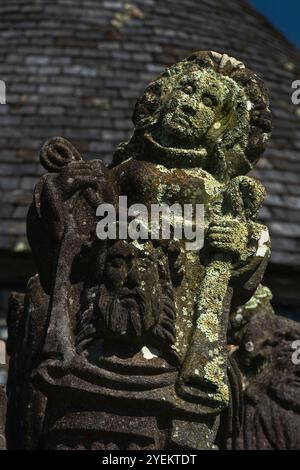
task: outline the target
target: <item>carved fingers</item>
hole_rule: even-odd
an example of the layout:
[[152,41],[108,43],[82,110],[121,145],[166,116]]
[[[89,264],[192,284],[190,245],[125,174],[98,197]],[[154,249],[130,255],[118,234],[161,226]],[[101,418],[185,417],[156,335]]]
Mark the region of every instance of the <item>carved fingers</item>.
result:
[[100,168],[95,169],[93,165],[90,164],[90,162],[75,162],[69,164],[61,170],[57,178],[57,183],[61,191],[63,199],[68,199],[74,194],[79,191],[89,188],[96,189],[99,184],[99,178],[103,178],[103,171],[100,170]]
[[224,220],[219,221],[215,221],[210,224],[207,235],[207,241],[211,248],[219,251],[223,251],[227,253],[231,253],[237,255],[241,255],[246,250],[249,238],[248,228],[247,223],[236,219],[230,219]]

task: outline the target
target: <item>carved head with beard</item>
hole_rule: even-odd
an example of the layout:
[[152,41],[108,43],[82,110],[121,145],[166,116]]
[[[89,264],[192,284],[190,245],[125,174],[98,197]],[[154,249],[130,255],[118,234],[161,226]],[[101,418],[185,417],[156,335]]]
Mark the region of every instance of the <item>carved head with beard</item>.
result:
[[86,288],[82,298],[82,307],[78,314],[76,333],[77,352],[83,351],[89,343],[97,338],[106,341],[112,340],[114,344],[130,346],[137,348],[147,345],[159,347],[160,350],[170,350],[175,340],[175,308],[173,297],[168,256],[161,246],[155,247],[152,242],[117,240],[107,250],[103,261],[104,254],[99,251],[95,259],[96,265],[103,267],[97,272],[101,279],[96,287]]

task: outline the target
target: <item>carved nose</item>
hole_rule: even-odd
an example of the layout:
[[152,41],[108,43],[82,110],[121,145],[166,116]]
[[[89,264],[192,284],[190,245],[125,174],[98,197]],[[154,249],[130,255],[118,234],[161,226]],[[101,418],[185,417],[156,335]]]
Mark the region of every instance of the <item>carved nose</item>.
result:
[[183,112],[191,116],[194,116],[196,114],[196,110],[191,106],[187,104],[185,104],[182,106],[182,110],[185,111]]
[[132,288],[137,287],[139,284],[139,276],[138,272],[136,268],[132,267],[128,273],[127,276],[125,283],[127,287]]

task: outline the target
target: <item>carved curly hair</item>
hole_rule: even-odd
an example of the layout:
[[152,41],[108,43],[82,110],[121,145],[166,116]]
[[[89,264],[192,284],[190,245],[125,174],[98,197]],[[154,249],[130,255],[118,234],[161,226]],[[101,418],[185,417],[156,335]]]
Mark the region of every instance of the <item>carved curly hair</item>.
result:
[[[261,78],[245,67],[243,63],[227,55],[211,51],[201,51],[193,54],[186,59],[170,67],[161,75],[148,85],[141,97],[137,100],[133,115],[133,121],[135,125],[135,130],[131,140],[120,144],[115,153],[113,165],[117,164],[131,156],[138,158],[141,151],[142,137],[146,130],[153,128],[158,120],[164,96],[170,89],[170,83],[179,75],[186,74],[197,71],[214,74],[222,80],[231,79],[231,83],[236,84],[239,90],[239,96],[243,95],[243,101],[246,106],[242,105],[242,100],[236,97],[233,104],[234,111],[231,115],[231,126],[227,126],[225,138],[220,139],[219,150],[224,153],[227,161],[227,171],[230,177],[244,174],[251,170],[265,149],[269,141],[272,127],[268,96],[265,87]],[[230,128],[234,131],[234,136],[227,137],[230,132]]]

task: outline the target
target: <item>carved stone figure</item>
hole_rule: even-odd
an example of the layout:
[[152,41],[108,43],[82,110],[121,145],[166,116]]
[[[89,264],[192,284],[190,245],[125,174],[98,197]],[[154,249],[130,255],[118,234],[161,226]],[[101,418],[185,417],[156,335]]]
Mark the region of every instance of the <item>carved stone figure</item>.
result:
[[[281,316],[275,315],[271,319],[267,313],[253,316],[244,332],[242,343],[235,355],[244,377],[245,389],[244,397],[243,426],[239,437],[234,443],[234,448],[250,450],[300,450],[300,406],[299,398],[300,372],[299,349],[300,328],[299,324]],[[298,355],[293,346],[296,341],[298,345]]]
[[[41,152],[41,163],[48,172],[38,181],[28,216],[28,237],[39,273],[29,281],[25,298],[12,296],[9,314],[9,347],[10,351],[8,447],[37,448],[161,449],[168,448],[211,449],[215,447],[219,430],[225,428],[222,419],[238,422],[237,402],[240,392],[239,371],[233,358],[228,358],[227,336],[230,312],[249,300],[261,281],[269,255],[268,229],[255,221],[264,197],[264,190],[259,182],[246,176],[263,152],[270,136],[271,121],[267,95],[260,79],[233,58],[213,52],[200,52],[173,66],[149,85],[137,103],[134,114],[135,129],[131,141],[119,144],[110,169],[99,160],[85,162],[70,143],[59,137],[46,142]],[[129,204],[141,203],[148,207],[153,203],[205,205],[205,240],[202,249],[188,251],[184,240],[140,239],[99,240],[96,235],[96,207],[102,203],[110,203],[120,212],[118,197],[126,194]]]

